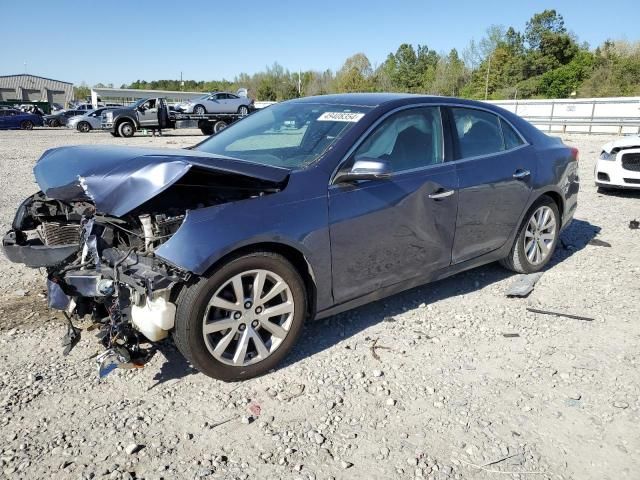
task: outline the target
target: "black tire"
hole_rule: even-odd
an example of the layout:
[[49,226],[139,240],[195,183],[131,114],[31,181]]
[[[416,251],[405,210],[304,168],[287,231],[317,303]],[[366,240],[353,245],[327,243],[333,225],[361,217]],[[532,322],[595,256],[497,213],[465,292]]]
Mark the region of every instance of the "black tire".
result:
[[238,109],[237,113],[240,115],[245,116],[249,114],[249,109],[247,106],[243,105],[241,105]]
[[57,119],[51,119],[49,122],[49,126],[54,127],[59,127],[60,125],[60,121]]
[[[232,259],[206,277],[202,277],[195,283],[184,288],[178,298],[175,325],[173,337],[177,347],[192,365],[201,372],[210,377],[225,381],[240,381],[261,375],[275,368],[286,356],[301,334],[307,311],[307,301],[304,283],[298,272],[286,258],[279,254],[263,251],[257,251]],[[275,273],[286,283],[290,290],[294,307],[291,323],[287,334],[277,348],[263,360],[246,366],[234,366],[223,363],[214,357],[207,347],[202,329],[208,303],[217,290],[236,275],[255,269],[260,269]]]
[[34,126],[33,122],[32,122],[29,120],[23,120],[20,125],[21,129],[26,130],[32,130]]
[[110,131],[110,134],[114,137],[119,137],[119,133],[118,135],[117,131]]
[[79,122],[77,126],[77,130],[80,132],[85,133],[89,132],[91,130],[91,126],[88,122],[82,121],[84,122]]
[[193,109],[193,113],[199,115],[205,114],[207,113],[205,107],[202,105],[195,105]]
[[201,133],[202,131],[203,135],[207,135],[209,136],[213,134],[214,132],[213,126],[211,123],[204,121],[200,124]]
[[132,137],[135,133],[135,128],[134,124],[130,121],[124,121],[119,124],[117,129],[119,136],[126,138]]
[[[554,252],[559,240],[561,221],[558,207],[555,201],[546,195],[542,195],[531,207],[527,212],[520,227],[514,243],[508,256],[500,261],[501,265],[508,269],[516,272],[525,274],[537,272],[543,269],[553,256]],[[540,208],[545,206],[550,208],[553,213],[555,222],[555,236],[549,248],[549,252],[545,258],[539,263],[535,264],[529,261],[525,252],[525,238],[527,226],[535,212]]]
[[213,133],[216,134],[225,129],[228,125],[225,121],[221,120],[217,120],[213,126]]

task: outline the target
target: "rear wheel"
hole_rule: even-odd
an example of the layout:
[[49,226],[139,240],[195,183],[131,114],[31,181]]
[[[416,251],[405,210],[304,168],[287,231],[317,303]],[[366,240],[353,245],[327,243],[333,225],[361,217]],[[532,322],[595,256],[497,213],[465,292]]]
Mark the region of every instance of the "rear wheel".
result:
[[219,120],[214,124],[213,129],[213,133],[217,133],[221,131],[226,128],[227,128],[228,124],[224,121],[223,120]]
[[244,116],[249,114],[249,110],[247,106],[243,105],[238,108],[238,114]]
[[90,123],[82,121],[84,122],[80,122],[77,126],[77,130],[83,133],[86,133],[90,131],[91,129]]
[[22,130],[32,130],[34,126],[33,122],[32,122],[29,120],[24,120],[26,121],[22,121],[20,125]]
[[542,270],[552,257],[558,242],[560,225],[560,217],[557,204],[549,196],[543,196],[533,204],[526,215],[508,257],[502,260],[501,264],[507,268],[519,273],[532,273]]
[[306,296],[304,284],[299,274],[289,261],[281,255],[269,252],[255,252],[232,259],[209,276],[184,289],[178,299],[174,337],[176,344],[185,357],[201,372],[211,377],[226,381],[237,381],[261,375],[276,367],[285,357],[301,333],[306,313]]
[[193,113],[196,114],[201,115],[206,114],[206,110],[204,106],[202,105],[196,105],[193,110]]
[[60,126],[60,122],[59,120],[54,118],[55,119],[50,120],[49,125],[52,127],[58,127]]
[[135,128],[132,122],[128,121],[123,121],[118,127],[118,133],[121,137],[125,137],[125,138],[133,136],[135,132]]
[[205,120],[201,120],[199,123],[199,127],[203,135],[212,135],[214,132],[213,125]]

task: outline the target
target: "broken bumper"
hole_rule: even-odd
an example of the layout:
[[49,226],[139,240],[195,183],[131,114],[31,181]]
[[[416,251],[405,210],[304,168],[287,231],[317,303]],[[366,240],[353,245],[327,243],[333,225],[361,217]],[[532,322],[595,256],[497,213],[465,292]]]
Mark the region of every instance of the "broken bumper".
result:
[[33,268],[48,267],[52,267],[63,262],[79,250],[79,244],[54,246],[19,244],[14,231],[9,231],[4,237],[2,243],[5,256],[13,263],[20,263]]

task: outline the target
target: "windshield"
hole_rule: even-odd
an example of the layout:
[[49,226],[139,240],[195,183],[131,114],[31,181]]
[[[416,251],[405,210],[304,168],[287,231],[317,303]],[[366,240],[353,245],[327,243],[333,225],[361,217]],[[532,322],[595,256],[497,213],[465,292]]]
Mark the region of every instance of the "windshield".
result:
[[195,149],[206,152],[267,165],[286,167],[294,169],[306,167],[317,159],[338,140],[369,111],[370,107],[336,105],[317,103],[305,103],[288,102],[274,105],[249,116],[198,145]]
[[142,98],[133,103],[129,104],[128,108],[136,108],[143,104],[144,102],[148,100],[148,98]]

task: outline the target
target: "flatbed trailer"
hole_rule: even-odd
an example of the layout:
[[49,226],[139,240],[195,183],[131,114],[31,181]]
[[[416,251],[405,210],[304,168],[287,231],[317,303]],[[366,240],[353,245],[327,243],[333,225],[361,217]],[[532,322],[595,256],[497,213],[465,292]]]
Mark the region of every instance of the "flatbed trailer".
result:
[[145,103],[119,109],[103,115],[101,125],[102,129],[110,131],[114,137],[132,137],[136,131],[146,130],[188,128],[194,126],[200,129],[204,135],[211,135],[217,133],[232,123],[248,115],[236,113],[220,113],[200,114],[186,113],[170,110],[164,97],[149,99],[145,99]]

